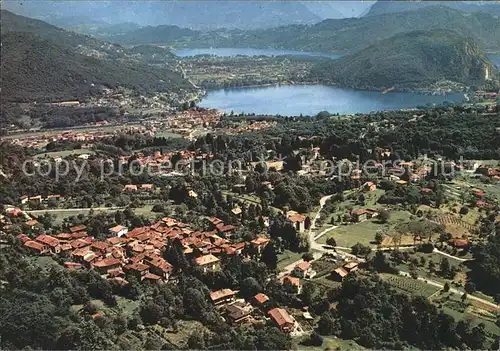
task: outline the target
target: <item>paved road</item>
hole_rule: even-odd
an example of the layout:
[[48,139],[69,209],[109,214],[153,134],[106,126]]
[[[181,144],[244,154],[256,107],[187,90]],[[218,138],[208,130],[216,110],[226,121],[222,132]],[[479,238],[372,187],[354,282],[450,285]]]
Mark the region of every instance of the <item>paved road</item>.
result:
[[433,252],[447,257],[461,262],[471,261],[474,259],[466,259],[457,257],[441,251],[436,248],[434,248]]
[[[323,253],[328,251],[333,252],[332,250],[328,250],[322,247],[322,245],[317,243],[315,240],[318,236],[314,237],[314,233],[313,230],[316,226],[316,222],[320,217],[321,211],[325,204],[327,200],[333,196],[333,194],[325,196],[319,200],[320,206],[315,216],[311,222],[311,225],[308,232],[308,240],[311,250],[313,250],[313,256],[315,260],[321,257]],[[291,263],[282,269],[278,275],[279,279],[280,278],[288,274],[293,270],[296,265],[304,261],[301,259]],[[329,230],[333,228],[329,228]]]
[[42,214],[46,212],[67,212],[84,211],[88,211],[92,210],[96,211],[103,210],[118,210],[126,208],[124,207],[97,207],[93,208],[80,208],[60,209],[52,209],[38,210],[34,210],[24,211],[30,214]]

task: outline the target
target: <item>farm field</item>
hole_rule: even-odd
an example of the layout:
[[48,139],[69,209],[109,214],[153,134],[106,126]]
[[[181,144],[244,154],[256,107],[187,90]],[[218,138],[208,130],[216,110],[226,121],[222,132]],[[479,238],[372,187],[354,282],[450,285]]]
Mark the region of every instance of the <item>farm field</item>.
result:
[[417,295],[428,297],[439,291],[439,288],[425,283],[421,281],[406,277],[383,273],[379,275],[397,290],[401,291],[408,294]]
[[440,305],[444,312],[452,316],[456,321],[465,320],[470,320],[473,326],[483,322],[486,330],[493,335],[500,336],[500,327],[495,324],[496,318],[495,312],[490,310],[492,309],[484,306],[480,303],[472,300],[467,300],[465,304],[461,301],[461,296],[454,294],[436,294],[431,300],[436,304]]
[[164,130],[160,130],[155,133],[155,137],[172,138],[182,138],[183,136],[179,134],[171,132],[172,131]]
[[322,286],[327,289],[333,289],[340,288],[342,284],[341,282],[338,282],[334,280],[329,279],[328,276],[326,276],[319,278],[315,278],[310,281],[313,282],[317,284]]
[[292,252],[288,250],[286,250],[282,253],[278,254],[278,258],[277,267],[279,271],[283,270],[283,268],[292,263],[301,259],[303,254],[302,253],[298,253]]
[[132,209],[136,215],[141,215],[151,220],[155,220],[158,216],[162,216],[161,215],[160,213],[156,213],[152,211],[153,205],[144,205],[144,206]]
[[338,246],[346,247],[350,247],[359,242],[365,245],[375,245],[374,240],[375,233],[379,230],[390,231],[394,226],[397,223],[401,220],[405,220],[409,219],[410,215],[407,211],[397,211],[395,212],[391,212],[391,216],[387,224],[382,224],[378,223],[376,218],[350,225],[343,225],[331,231],[326,235],[322,236],[319,240],[319,243],[326,244],[326,240],[330,237],[334,237]]
[[[55,224],[62,224],[64,219],[68,217],[77,216],[81,214],[86,215],[90,212],[90,209],[80,208],[82,209],[76,208],[72,209],[67,209],[53,210],[45,211],[43,210],[37,211],[33,214],[32,211],[27,211],[32,213],[35,217],[43,214],[47,212],[55,216],[54,220]],[[94,213],[114,211],[117,211],[117,208],[101,208],[98,210],[94,210]]]
[[307,346],[300,343],[301,340],[297,340],[296,344],[294,349],[308,351],[333,350],[339,349],[344,350],[362,350],[366,349],[355,342],[351,340],[346,340],[338,338],[331,336],[323,336],[323,344],[320,346]]
[[50,158],[61,157],[63,158],[71,155],[75,155],[77,156],[83,154],[89,154],[91,155],[96,153],[92,150],[88,149],[76,149],[72,150],[69,150],[50,152],[41,153],[34,156],[34,158],[39,159],[47,157]]
[[[222,191],[222,195],[228,196],[228,195],[232,196],[234,200],[239,200],[245,202],[249,205],[252,204],[256,205],[260,205],[261,202],[259,197],[255,195],[247,194],[240,194],[225,190],[227,191]],[[279,209],[275,207],[269,206],[269,209],[275,211],[273,212],[277,212],[281,211]]]

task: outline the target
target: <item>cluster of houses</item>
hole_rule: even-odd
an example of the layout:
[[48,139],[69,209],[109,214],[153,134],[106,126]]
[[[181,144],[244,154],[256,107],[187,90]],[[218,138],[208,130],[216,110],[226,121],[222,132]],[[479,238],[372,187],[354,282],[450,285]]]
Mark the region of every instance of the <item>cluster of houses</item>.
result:
[[300,328],[300,326],[292,315],[284,308],[270,308],[270,298],[266,295],[262,293],[257,294],[247,301],[237,298],[237,292],[230,289],[223,289],[211,292],[210,297],[212,302],[228,322],[235,324],[252,323],[264,317],[271,320],[280,330],[286,333],[292,333]]
[[95,269],[104,276],[111,279],[118,279],[122,282],[127,273],[134,274],[141,280],[148,279],[162,282],[168,280],[172,272],[172,266],[162,257],[167,245],[174,240],[178,239],[181,244],[186,257],[192,260],[193,264],[205,272],[220,270],[220,257],[227,255],[239,255],[248,244],[259,254],[270,240],[264,237],[260,237],[249,242],[233,242],[229,239],[236,228],[231,225],[227,225],[221,220],[217,218],[211,218],[207,221],[212,227],[211,231],[198,231],[191,228],[186,224],[171,218],[164,218],[150,226],[137,228],[129,231],[127,227],[119,225],[109,229],[109,238],[104,241],[99,241],[88,235],[85,225],[81,225],[70,228],[68,232],[55,235],[49,235],[43,234],[31,239],[25,233],[18,236],[24,243],[25,247],[40,255],[46,254],[59,255],[70,258],[65,264],[70,269]]
[[107,121],[100,121],[98,122],[93,122],[88,126],[93,128],[83,131],[73,130],[63,131],[59,133],[50,132],[42,133],[38,133],[30,135],[25,135],[21,138],[13,138],[11,143],[24,147],[38,149],[42,149],[52,142],[74,142],[82,144],[82,149],[89,149],[98,141],[105,138],[111,137],[120,133],[139,133],[147,135],[154,135],[155,129],[150,128],[142,125],[127,125],[117,126],[113,130]]
[[[177,152],[170,152],[162,153],[161,151],[157,151],[150,155],[146,155],[140,151],[132,156],[120,156],[118,161],[122,164],[127,164],[131,158],[143,168],[147,168],[150,173],[158,175],[180,175],[175,172],[190,167],[198,162],[208,161],[214,159],[215,155],[206,153],[198,154],[194,151],[184,150]],[[174,156],[179,157],[179,161],[183,161],[180,163],[176,163],[174,168],[173,161]]]
[[191,130],[197,128],[206,128],[215,126],[219,122],[220,118],[223,114],[223,112],[215,109],[197,108],[192,108],[181,112],[175,115],[168,119],[166,124],[168,128],[178,129],[183,130],[181,129]]
[[[251,246],[259,255],[271,239],[265,237],[258,237],[252,241],[235,243],[230,241],[231,232],[235,230],[234,226],[224,224],[223,220],[213,217],[206,220],[213,230],[203,232],[195,230],[188,225],[171,218],[166,217],[148,227],[141,227],[130,230],[126,227],[119,225],[109,229],[110,236],[104,241],[96,240],[86,232],[86,225],[79,225],[69,228],[68,232],[52,235],[42,234],[32,238],[25,234],[16,236],[22,241],[25,248],[38,255],[52,255],[65,257],[64,267],[71,270],[93,269],[106,279],[115,281],[121,285],[127,285],[129,277],[133,276],[139,280],[163,283],[171,279],[174,272],[173,266],[163,257],[163,253],[172,240],[178,239],[186,256],[193,264],[204,272],[212,272],[220,270],[220,262],[221,256],[242,254],[244,247]],[[230,289],[223,289],[211,292],[210,299],[229,323],[243,323],[252,322],[263,317],[272,321],[284,332],[290,333],[300,329],[300,324],[283,308],[269,308],[269,297],[261,292],[248,301],[237,299],[237,292]],[[291,276],[285,277],[283,285],[290,288],[292,293],[300,293],[300,278],[312,277],[315,273],[307,261],[296,266]]]

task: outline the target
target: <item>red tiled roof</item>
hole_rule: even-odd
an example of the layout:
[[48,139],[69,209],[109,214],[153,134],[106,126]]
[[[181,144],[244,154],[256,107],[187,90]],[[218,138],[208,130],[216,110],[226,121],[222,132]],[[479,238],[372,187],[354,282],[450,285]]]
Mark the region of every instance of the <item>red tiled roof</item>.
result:
[[262,293],[258,293],[258,294],[254,296],[254,299],[261,304],[263,304],[269,301],[269,297],[266,295]]
[[133,263],[123,267],[127,270],[132,270],[140,272],[150,269],[148,268],[150,267],[146,265],[141,263]]
[[43,244],[47,245],[51,247],[55,247],[59,245],[60,244],[59,240],[51,236],[47,235],[38,235],[35,240]]
[[69,240],[73,238],[72,235],[73,234],[67,233],[60,233],[54,236],[57,237],[55,238],[62,240]]
[[304,262],[306,261],[300,263],[295,266],[295,269],[298,269],[304,272],[308,270],[311,266],[312,265],[308,262]]
[[272,319],[276,322],[277,325],[281,327],[287,324],[294,324],[294,320],[292,318],[285,309],[279,308],[275,308],[271,310],[268,313]]
[[77,239],[70,242],[71,247],[74,249],[82,248],[90,245],[90,242],[86,241],[88,240],[81,239]]
[[161,277],[155,274],[150,273],[146,273],[142,278],[141,280],[146,280],[144,279],[153,280],[160,280],[161,278]]
[[77,270],[82,268],[82,265],[80,263],[72,262],[64,262],[64,265],[67,269],[72,270]]
[[86,238],[89,235],[85,232],[81,231],[79,232],[75,232],[71,234],[73,240],[74,239]]
[[78,226],[71,227],[70,230],[73,234],[75,232],[79,232],[84,231],[87,227],[84,225],[76,225]]
[[26,234],[23,233],[16,236],[16,237],[22,240],[24,243],[31,240]]
[[295,277],[287,276],[283,278],[283,283],[287,283],[294,286],[300,286],[300,279]]
[[452,239],[451,241],[450,239],[450,244],[456,247],[467,247],[469,245],[469,241],[466,239]]
[[34,249],[38,251],[43,251],[45,248],[46,247],[42,244],[38,242],[30,240],[31,241],[26,241],[24,244],[25,247],[28,247]]
[[210,293],[211,300],[215,302],[215,301],[229,297],[234,296],[235,294],[235,292],[233,290],[229,289],[223,289],[215,291],[214,291]]
[[206,255],[198,257],[194,260],[197,265],[205,265],[213,263],[219,262],[219,259],[216,257],[210,254],[209,254],[207,255]]
[[121,264],[121,262],[119,259],[111,258],[104,258],[104,259],[97,261],[93,263],[93,266],[98,267],[103,267],[101,268],[113,266]]
[[91,245],[92,248],[95,248],[101,251],[106,251],[107,248],[109,248],[109,244],[108,244],[104,242],[98,241],[93,241]]

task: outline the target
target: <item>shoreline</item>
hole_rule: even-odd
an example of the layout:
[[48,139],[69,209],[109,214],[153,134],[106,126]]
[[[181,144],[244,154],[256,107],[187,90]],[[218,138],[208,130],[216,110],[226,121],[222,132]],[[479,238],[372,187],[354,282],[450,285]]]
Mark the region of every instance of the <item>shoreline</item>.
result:
[[436,90],[408,90],[395,88],[389,91],[385,92],[387,89],[378,88],[366,89],[356,87],[342,86],[332,82],[308,81],[303,82],[286,82],[271,84],[273,83],[243,85],[242,86],[224,87],[201,87],[205,91],[200,95],[201,99],[206,96],[212,91],[222,90],[245,89],[258,88],[302,85],[306,86],[313,85],[321,85],[359,91],[374,92],[378,92],[382,95],[385,95],[393,93],[409,93],[423,95],[445,96],[448,94],[458,94],[462,93],[465,94],[469,91],[459,90],[444,91]]

